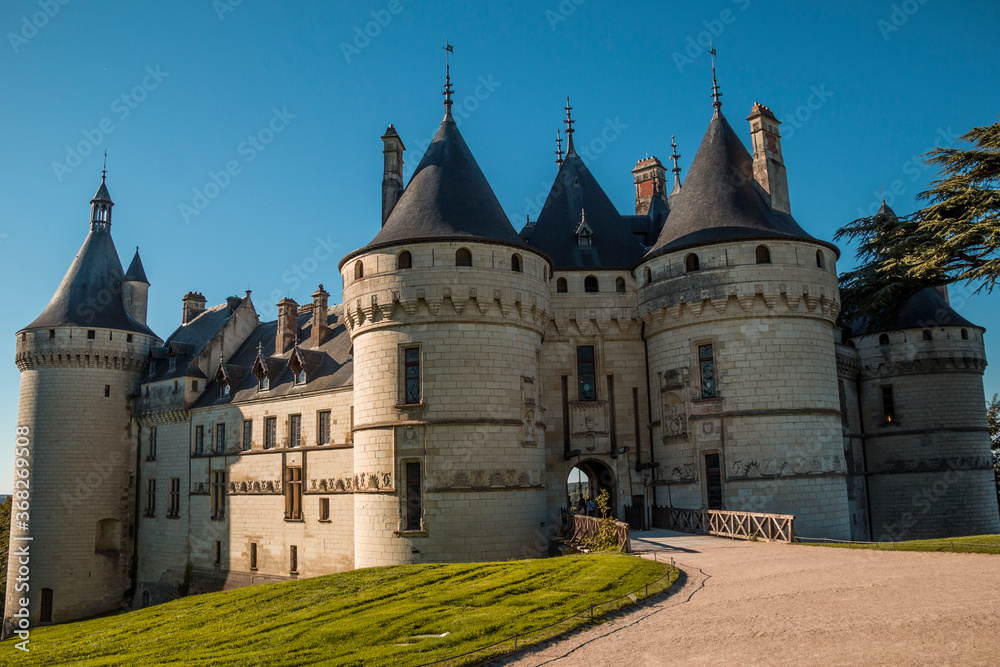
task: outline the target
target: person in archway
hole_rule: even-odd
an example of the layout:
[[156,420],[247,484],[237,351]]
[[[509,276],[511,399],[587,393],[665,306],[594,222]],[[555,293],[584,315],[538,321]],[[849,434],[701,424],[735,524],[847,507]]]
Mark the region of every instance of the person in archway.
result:
[[595,516],[596,510],[596,503],[592,494],[588,499],[586,503],[586,516]]

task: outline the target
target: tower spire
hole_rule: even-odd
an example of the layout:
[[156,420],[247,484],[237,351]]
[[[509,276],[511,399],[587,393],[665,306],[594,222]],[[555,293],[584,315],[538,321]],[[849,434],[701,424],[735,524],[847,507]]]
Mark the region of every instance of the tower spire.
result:
[[91,214],[90,227],[91,231],[110,231],[111,217],[111,210],[114,204],[111,198],[106,185],[106,167],[102,172],[102,181],[96,193],[90,202],[91,206]]
[[444,103],[446,107],[446,118],[451,118],[451,108],[453,103],[451,97],[453,91],[450,81],[450,64],[449,55],[453,53],[453,46],[451,46],[446,39],[446,46],[442,47],[446,52],[446,81],[443,94],[445,98]]
[[104,154],[104,162],[102,172],[102,183],[105,179],[106,175],[107,152],[107,149],[105,149]]
[[562,164],[563,160],[562,141],[560,129],[557,128],[557,151],[555,152],[557,156],[556,163],[560,165]]
[[566,98],[566,105],[565,109],[566,113],[566,120],[564,121],[566,125],[567,145],[567,150],[566,152],[567,156],[572,153],[576,154],[573,139],[573,134],[575,131],[573,127],[574,122],[571,117],[572,108],[570,105],[569,95]]
[[672,153],[670,158],[673,162],[673,166],[672,171],[675,177],[675,181],[673,190],[671,194],[676,194],[680,192],[681,188],[681,183],[679,175],[681,170],[678,165],[678,161],[681,155],[677,153],[677,147],[674,135],[671,135],[671,141]]
[[710,52],[712,60],[713,85],[712,90],[712,96],[714,100],[713,105],[716,114],[719,114],[722,106],[720,99],[722,95],[717,84],[715,60],[717,53],[710,42]]

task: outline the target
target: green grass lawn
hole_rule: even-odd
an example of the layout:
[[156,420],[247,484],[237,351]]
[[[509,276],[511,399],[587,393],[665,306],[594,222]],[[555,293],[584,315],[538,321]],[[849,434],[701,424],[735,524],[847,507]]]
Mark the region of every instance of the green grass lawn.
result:
[[943,552],[976,553],[1000,554],[1000,535],[979,535],[973,536],[926,540],[916,540],[891,543],[839,543],[805,542],[799,543],[811,546],[822,546],[842,548],[908,551]]
[[[664,590],[678,575],[666,565],[620,554],[594,554],[545,559],[471,564],[421,565],[372,568],[296,581],[194,596],[138,611],[31,630],[29,655],[15,649],[11,639],[0,644],[0,665],[36,665],[413,665],[466,652],[539,627],[588,609],[587,617],[529,637],[533,643],[589,621],[589,606],[635,591],[669,573],[670,577],[650,587],[650,594]],[[470,656],[469,663],[485,659],[489,652]],[[442,635],[446,637],[414,638],[419,635]],[[495,652],[513,648],[510,642]]]

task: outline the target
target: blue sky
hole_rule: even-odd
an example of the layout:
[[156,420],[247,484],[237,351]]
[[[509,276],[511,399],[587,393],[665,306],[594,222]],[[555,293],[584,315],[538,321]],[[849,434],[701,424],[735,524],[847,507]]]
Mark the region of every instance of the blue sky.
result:
[[[631,167],[647,154],[667,158],[675,134],[685,174],[711,117],[709,39],[716,45],[724,113],[748,144],[747,114],[755,100],[769,106],[782,121],[792,212],[805,230],[828,241],[839,226],[878,206],[881,186],[899,214],[915,209],[914,197],[936,174],[920,162],[921,153],[999,118],[1000,6],[993,2],[900,2],[768,3],[751,0],[687,3],[562,0],[481,4],[425,0],[276,3],[248,0],[118,3],[77,0],[7,0],[0,9],[0,82],[4,91],[0,275],[9,298],[0,350],[0,457],[0,493],[10,492],[19,380],[14,361],[14,333],[42,311],[86,236],[89,202],[99,183],[103,150],[108,149],[108,185],[115,203],[112,233],[125,266],[138,244],[151,282],[149,325],[164,338],[179,324],[182,294],[195,289],[215,303],[249,288],[261,313],[273,318],[275,302],[286,295],[304,303],[319,282],[339,297],[338,259],[372,238],[379,229],[383,131],[392,122],[406,143],[407,176],[440,123],[445,39],[453,43],[452,75],[461,130],[512,222],[520,229],[527,212],[534,217],[555,174],[554,139],[567,93],[575,110],[577,147],[590,148],[589,166],[622,213],[634,211]],[[1000,294],[972,296],[960,286],[952,302],[966,318],[988,327],[986,393],[1000,392]],[[846,248],[839,268],[852,267],[854,254]]]

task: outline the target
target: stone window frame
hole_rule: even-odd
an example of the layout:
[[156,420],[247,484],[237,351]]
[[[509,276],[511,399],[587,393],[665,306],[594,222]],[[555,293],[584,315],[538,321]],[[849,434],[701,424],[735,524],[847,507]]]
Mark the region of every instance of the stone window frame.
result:
[[226,474],[224,470],[212,470],[210,473],[210,482],[211,514],[210,518],[213,520],[221,520],[225,519]]
[[354,282],[358,281],[364,278],[364,267],[363,260],[360,259],[355,262],[354,267]]
[[[327,445],[332,444],[332,409],[317,410],[317,426],[316,430],[317,438],[317,446]],[[324,426],[324,415],[326,418],[326,422]]]
[[513,272],[524,273],[524,264],[521,255],[517,253],[513,253],[511,256],[511,271]]
[[303,430],[302,413],[293,413],[288,415],[287,420],[288,437],[287,448],[297,448],[302,444]]
[[643,273],[644,277],[644,284],[647,285],[651,284],[653,282],[651,269],[649,266],[646,266]]
[[[600,374],[598,366],[599,348],[595,341],[589,344],[575,345],[576,370],[577,390],[577,401],[584,402],[595,402],[599,400],[597,382],[597,378]],[[581,373],[581,363],[586,363],[586,359],[581,361],[580,354],[581,349],[591,348],[593,357],[589,360],[592,367],[593,373],[588,375],[592,380],[593,388],[592,397],[584,397],[583,392],[583,376]]]
[[157,437],[157,427],[154,426],[149,427],[148,442],[148,448],[147,455],[145,459],[147,461],[156,461]]
[[765,244],[758,244],[755,249],[755,256],[756,264],[760,265],[763,264],[773,264],[770,248]]
[[721,509],[725,511],[726,505],[726,498],[725,494],[726,484],[726,466],[724,453],[720,447],[713,447],[708,449],[699,450],[698,455],[700,460],[699,471],[703,477],[703,482],[700,486],[703,507],[708,508],[708,495],[709,491],[708,486],[707,457],[711,455],[718,455],[719,461],[721,496]]
[[627,284],[624,277],[618,276],[615,280],[615,293],[626,293],[627,289]]
[[144,515],[146,517],[155,517],[156,493],[156,478],[151,478],[147,480],[146,501]]
[[[706,337],[693,340],[691,344],[691,354],[694,361],[694,372],[691,376],[697,380],[695,388],[697,393],[693,400],[698,401],[707,401],[720,400],[722,396],[719,380],[720,376],[719,369],[718,340],[714,337]],[[711,346],[712,355],[709,359],[712,363],[714,382],[714,392],[710,395],[705,395],[702,373],[702,350],[703,346]]]
[[289,545],[289,572],[291,575],[295,575],[299,574],[298,569],[298,554],[297,545]]
[[397,270],[407,270],[412,268],[412,253],[408,250],[404,249],[397,254],[397,261],[396,266]]
[[[424,463],[419,457],[408,457],[400,459],[399,464],[398,478],[400,482],[399,501],[399,530],[394,531],[394,535],[410,537],[425,537],[429,534],[425,522],[424,503],[426,476],[424,472]],[[410,513],[409,472],[409,465],[416,465],[419,478],[418,498],[419,502],[419,523],[417,528],[412,528],[409,520],[413,517]]]
[[684,259],[685,273],[689,274],[697,272],[701,270],[700,260],[698,255],[692,252],[687,254]]
[[892,383],[879,385],[879,392],[881,412],[881,426],[885,427],[892,426],[899,426],[899,420],[898,411],[896,407],[896,398],[894,394],[894,387]]
[[285,491],[284,495],[285,501],[284,520],[290,522],[300,522],[304,521],[304,515],[302,506],[303,476],[303,468],[300,466],[286,466],[284,470]]
[[332,522],[330,518],[329,498],[324,497],[319,499],[319,517],[318,521],[322,523],[330,523]]
[[241,445],[242,451],[250,451],[252,448],[253,424],[253,419],[244,419],[242,422],[242,441]]
[[559,277],[556,282],[556,293],[568,293],[568,280],[564,277]]
[[214,453],[219,454],[224,453],[226,445],[226,422],[215,422],[214,437],[214,447],[213,449]]
[[[425,405],[424,385],[423,381],[424,359],[423,347],[418,340],[398,344],[398,391],[397,408],[404,408],[420,406]],[[410,386],[407,374],[410,367],[415,367],[417,371],[417,401],[410,400],[409,390]],[[407,360],[409,350],[417,350],[416,360]]]
[[258,571],[258,559],[259,555],[258,550],[258,542],[249,542],[249,571]]
[[471,250],[465,247],[461,247],[455,251],[455,267],[473,267],[473,258]]
[[275,449],[277,445],[277,420],[276,416],[265,416],[264,418],[263,449],[268,450]]
[[584,293],[600,293],[600,280],[598,276],[594,274],[589,274],[584,279]]
[[179,518],[180,514],[180,477],[175,477],[170,479],[170,484],[168,500],[168,509],[166,518],[173,519]]
[[194,437],[195,443],[194,454],[199,455],[204,454],[204,425],[196,425]]

